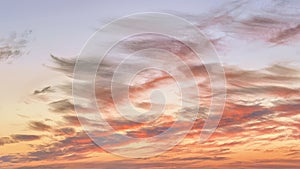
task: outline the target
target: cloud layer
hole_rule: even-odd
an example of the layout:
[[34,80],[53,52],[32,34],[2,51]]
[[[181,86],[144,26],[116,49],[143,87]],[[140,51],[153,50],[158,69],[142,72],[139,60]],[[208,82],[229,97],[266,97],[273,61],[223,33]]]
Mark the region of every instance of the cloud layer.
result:
[[[31,97],[47,105],[49,118],[37,121],[27,121],[26,130],[40,134],[14,134],[0,138],[0,147],[23,144],[28,144],[31,148],[26,152],[5,154],[0,156],[1,166],[5,168],[93,168],[200,168],[231,168],[235,167],[250,168],[297,168],[300,158],[300,119],[299,115],[300,105],[300,68],[289,64],[276,63],[261,69],[247,70],[238,66],[224,65],[227,87],[227,99],[222,117],[217,129],[208,141],[199,144],[199,137],[207,117],[212,95],[220,95],[217,90],[213,94],[210,85],[210,79],[207,69],[215,69],[215,63],[203,64],[188,47],[181,43],[165,37],[152,35],[144,35],[126,39],[121,43],[104,59],[95,79],[95,97],[101,111],[107,122],[115,131],[108,130],[107,125],[93,116],[89,98],[86,89],[88,84],[80,80],[80,88],[82,92],[80,105],[74,103],[72,99],[72,82],[57,86],[45,87],[34,91]],[[200,16],[189,16],[216,46],[218,51],[226,51],[231,50],[231,44],[243,41],[250,43],[263,42],[265,48],[269,50],[299,41],[299,22],[295,11],[289,11],[294,2],[286,3],[282,1],[266,1],[258,6],[248,1],[237,2],[226,5],[224,9]],[[134,69],[134,66],[147,66],[155,61],[166,62],[165,68],[185,74],[179,80],[183,81],[184,87],[178,90],[175,80],[164,71],[151,69],[140,72],[133,80],[131,84],[122,84],[128,86],[129,96],[118,90],[116,99],[112,99],[111,83],[121,55],[125,55],[144,48],[157,48],[164,49],[176,54],[189,68],[190,74],[186,72],[185,67],[174,59],[161,56],[146,57],[142,56],[131,57],[129,61],[122,64],[128,70],[120,73],[124,75]],[[135,122],[121,117],[115,106],[129,106],[124,100],[128,97],[137,110],[146,112],[153,106],[161,106],[157,99],[150,100],[150,92],[156,89],[161,89],[173,98],[179,97],[181,92],[185,92],[189,96],[183,101],[199,100],[199,107],[191,106],[181,107],[172,99],[164,105],[166,113],[154,120],[149,122],[156,115],[140,115],[139,118],[148,122],[144,123]],[[142,156],[158,148],[162,148],[188,125],[186,119],[195,118],[195,122],[185,139],[173,148],[163,154],[149,158],[130,159],[109,154],[94,142],[99,142],[104,146],[125,153],[131,153],[133,149]],[[52,68],[67,76],[70,80],[74,80],[73,71],[75,64],[75,59],[66,59],[51,55],[54,64]],[[152,142],[136,142],[126,139],[122,136],[145,139],[158,135],[166,131],[173,126],[172,133]],[[83,121],[91,129],[98,140],[92,140],[82,129],[80,125]],[[200,98],[194,98],[197,91],[191,90],[191,82],[195,82],[200,90]],[[86,70],[91,66],[97,66],[94,58],[89,58],[86,62]],[[76,114],[74,107],[81,110],[84,114]],[[48,98],[40,100],[41,95]],[[252,55],[256,55],[256,51],[251,51]],[[286,9],[279,11],[279,6]],[[58,97],[52,98],[52,93]],[[194,111],[200,112],[195,116]],[[191,74],[195,79],[189,78]],[[269,2],[274,2],[270,7]]]

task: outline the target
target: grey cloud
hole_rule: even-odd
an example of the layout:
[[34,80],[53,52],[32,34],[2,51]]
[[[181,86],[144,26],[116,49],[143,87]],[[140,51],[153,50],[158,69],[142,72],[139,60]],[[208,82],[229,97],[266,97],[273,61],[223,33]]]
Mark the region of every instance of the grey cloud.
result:
[[32,93],[35,95],[40,94],[50,93],[48,92],[54,92],[54,91],[51,86],[48,86],[40,90],[36,90]]
[[30,35],[32,31],[30,30],[22,33],[23,34],[12,33],[9,37],[3,38],[0,37],[0,61],[4,61],[13,59],[26,53],[26,47],[29,41],[29,35]]
[[291,39],[292,39],[296,36],[300,34],[300,25],[299,23],[296,27],[288,28],[276,34],[275,37],[272,38],[268,41],[278,44],[286,42]]
[[41,136],[35,135],[28,135],[22,134],[18,134],[16,135],[12,135],[12,138],[17,141],[30,141],[37,140],[41,138]]
[[54,64],[56,65],[54,66],[50,66],[50,68],[66,73],[66,75],[70,76],[71,77],[72,77],[72,73],[75,65],[75,59],[66,59],[57,57],[51,54],[52,55],[50,55],[52,59]]
[[37,140],[41,138],[41,136],[35,135],[18,134],[14,134],[16,135],[12,135],[7,137],[1,137],[0,140],[0,146],[2,146],[6,144],[19,143],[17,142],[28,141],[32,141]]
[[53,102],[50,103],[49,106],[50,111],[57,113],[68,113],[74,111],[74,106],[69,100],[65,99],[61,100]]
[[76,132],[74,128],[69,127],[66,127],[58,129],[55,131],[57,135],[74,135]]
[[0,140],[0,146],[7,144],[13,143],[17,142],[16,141],[9,137],[1,137]]
[[14,160],[15,158],[16,160],[16,156],[11,155],[8,155],[4,156],[0,156],[0,161],[5,162],[3,163],[7,162],[10,162]]
[[189,161],[208,161],[206,160],[212,161],[216,161],[227,160],[230,158],[226,157],[189,157],[185,158],[178,158],[174,160]]
[[[288,13],[293,8],[288,5],[295,1],[290,0],[280,3],[284,1],[270,0],[264,0],[259,3],[252,1],[237,1],[224,3],[221,8],[216,9],[211,12],[195,17],[196,16],[187,16],[194,20],[198,25],[208,36],[219,40],[216,43],[217,47],[225,44],[232,39],[257,40],[261,40],[269,43],[270,44],[280,44],[284,42],[292,41],[298,38],[299,40],[299,25],[300,21],[298,16],[300,15],[299,8],[295,10],[293,14]],[[294,5],[299,7],[299,1]],[[215,34],[210,32],[219,32],[219,34]]]
[[52,129],[52,127],[48,125],[41,122],[35,121],[33,121],[29,123],[29,127],[34,130],[41,131],[48,131]]
[[250,118],[250,119],[262,117],[264,116],[272,113],[272,111],[268,110],[263,110],[259,111],[255,111],[250,114],[244,116],[244,118]]

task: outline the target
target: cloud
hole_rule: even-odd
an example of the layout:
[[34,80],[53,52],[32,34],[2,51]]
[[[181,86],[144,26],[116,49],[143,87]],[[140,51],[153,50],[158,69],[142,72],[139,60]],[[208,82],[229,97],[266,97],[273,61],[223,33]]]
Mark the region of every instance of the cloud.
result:
[[[288,13],[296,8],[288,6],[296,1],[289,0],[284,3],[274,0],[270,1],[266,0],[259,3],[248,1],[237,1],[224,3],[221,8],[213,10],[206,14],[195,17],[194,15],[189,17],[199,23],[198,26],[210,37],[213,39],[217,39],[214,44],[220,49],[224,49],[224,46],[234,40],[258,40],[277,45],[292,42],[299,40],[299,18],[295,17],[299,14],[299,10],[294,10],[293,14]],[[296,2],[295,6],[299,5],[299,2]]]
[[74,111],[74,105],[66,99],[62,99],[64,100],[55,101],[50,103],[49,106],[50,107],[49,110],[56,113],[69,113]]
[[6,144],[15,143],[16,141],[9,137],[1,137],[0,140],[0,146],[2,146]]
[[16,141],[31,141],[38,140],[42,137],[41,136],[35,135],[26,135],[19,134],[15,135],[12,135],[12,138]]
[[[78,169],[87,168],[96,169],[100,168],[107,169],[113,169],[122,167],[120,168],[125,169],[141,169],[139,168],[147,169],[151,169],[168,168],[168,163],[158,162],[153,163],[149,162],[137,163],[133,161],[127,160],[118,160],[118,161],[111,162],[113,161],[103,162],[84,162],[78,163],[80,162],[70,163],[57,164],[45,165],[32,166],[24,167],[20,167],[16,169],[30,169],[49,168],[49,169],[56,168],[69,168]],[[184,166],[182,165],[177,165],[180,166]]]
[[51,54],[52,55],[50,55],[53,60],[55,66],[49,66],[50,68],[60,71],[65,72],[68,76],[72,76],[72,73],[69,71],[74,69],[75,62],[75,59],[66,59],[57,57]]
[[54,92],[54,91],[51,86],[47,86],[47,87],[42,88],[44,89],[39,90],[35,90],[33,94],[35,95],[40,94],[44,94],[50,92]]
[[161,134],[167,130],[171,126],[158,126],[154,127],[146,127],[136,130],[132,131],[128,131],[127,134],[128,136],[136,138],[144,138],[153,137],[157,135]]
[[70,136],[71,136],[75,134],[76,132],[74,128],[69,127],[65,127],[63,128],[62,128],[55,130],[55,134],[61,136],[65,136],[63,135]]
[[63,116],[63,118],[66,123],[66,125],[79,126],[81,125],[79,119],[78,121],[78,117],[77,116],[65,115],[67,116]]
[[52,127],[48,125],[41,122],[36,121],[32,121],[31,123],[30,121],[29,127],[34,130],[39,131],[48,131],[52,129]]
[[173,159],[175,160],[190,161],[204,161],[208,160],[215,161],[227,160],[230,158],[224,157],[186,157],[188,158],[183,158]]
[[22,34],[12,33],[9,37],[3,38],[0,37],[0,61],[5,61],[13,59],[19,56],[23,55],[27,53],[26,49],[26,45],[27,45],[29,41],[29,37],[32,31],[30,30],[23,32]]
[[273,113],[269,110],[263,110],[259,111],[255,111],[250,114],[244,116],[244,118],[248,118],[252,119],[264,116]]
[[14,156],[8,155],[6,156],[2,156],[0,157],[0,161],[5,162],[3,163],[8,162],[14,161],[13,160],[17,157]]
[[295,36],[298,36],[299,38],[300,30],[300,25],[299,23],[296,27],[288,28],[280,32],[274,37],[269,40],[270,42],[278,44],[288,42],[290,40],[295,38]]
[[228,166],[234,167],[238,167],[242,165],[244,169],[245,167],[246,169],[255,168],[264,168],[268,169],[271,168],[278,169],[282,168],[293,169],[298,167],[297,165],[299,161],[298,159],[278,159],[274,158],[276,159],[266,160],[261,159],[257,160],[248,162],[244,161],[242,162],[238,162],[230,163],[226,165],[223,166],[226,167],[230,167]]
[[19,143],[17,142],[30,141],[38,140],[42,137],[41,136],[35,135],[17,134],[13,135],[12,135],[8,137],[1,137],[0,140],[0,146],[2,146],[6,144]]
[[[77,117],[74,113],[74,104],[70,100],[72,93],[72,85],[68,83],[58,87],[54,92],[64,92],[66,98],[52,101],[49,105],[49,110],[60,118],[54,120],[56,126],[51,126],[43,122],[33,121],[29,123],[30,129],[38,131],[47,131],[47,138],[51,138],[50,142],[33,145],[34,149],[25,154],[17,156],[4,156],[0,157],[2,161],[22,164],[29,161],[50,163],[27,168],[47,168],[51,166],[57,168],[117,168],[121,166],[125,168],[171,168],[175,166],[183,168],[231,168],[235,167],[252,168],[296,168],[299,149],[298,143],[300,138],[299,111],[300,100],[299,95],[300,69],[287,64],[275,64],[259,70],[246,70],[238,66],[224,65],[227,81],[227,101],[222,118],[216,131],[205,143],[199,144],[198,140],[205,121],[212,96],[207,68],[214,69],[215,64],[201,64],[187,47],[180,43],[161,36],[146,35],[130,38],[119,44],[119,48],[105,59],[97,72],[95,90],[97,101],[108,123],[114,128],[115,132],[107,132],[107,127],[96,119],[90,114],[81,114]],[[179,120],[192,117],[191,113],[196,109],[192,105],[178,110],[175,104],[166,104],[171,108],[168,114],[151,123],[144,124],[127,120],[116,115],[115,105],[128,105],[124,100],[128,97],[117,87],[117,99],[113,101],[110,83],[121,56],[137,50],[150,47],[168,50],[178,55],[190,69],[193,76],[198,79],[197,85],[202,91],[200,110],[200,115],[196,117],[195,124],[185,140],[164,154],[154,158],[131,160],[122,160],[112,156],[109,162],[102,159],[102,155],[109,156],[81,129],[78,118],[88,126],[96,130],[91,132],[96,136],[96,140],[100,145],[126,152],[131,150],[133,143],[129,140],[123,139],[123,135],[138,138],[149,138],[162,133],[170,127],[174,127],[173,135],[163,136],[158,144],[151,144],[138,143],[138,149],[144,152],[164,145],[177,134],[181,134],[181,128],[187,124],[181,120],[179,126],[172,126],[178,114],[182,116]],[[221,9],[201,16],[196,16],[198,25],[217,46],[219,50],[230,43],[225,42],[253,41],[255,42],[262,41],[268,45],[283,45],[297,40],[299,31],[298,20],[288,19],[292,16],[281,15],[279,11],[272,13],[267,5],[260,8],[253,8],[253,2],[236,2]],[[170,76],[160,71],[149,70],[139,74],[135,83],[122,85],[129,87],[130,97],[137,108],[148,110],[154,105],[161,105],[147,100],[150,90],[165,88],[170,89],[174,81]],[[186,72],[185,67],[171,58],[137,56],[124,63],[125,69],[119,73],[124,76],[136,66],[144,67],[153,65],[155,60],[167,62],[165,67],[183,75],[180,79],[187,85],[191,82],[190,74]],[[75,59],[66,59],[51,55],[54,64],[51,68],[59,71],[73,80],[79,80],[74,78],[73,71],[75,64]],[[0,145],[41,139],[40,135],[14,135],[0,138]],[[88,84],[81,81],[79,87],[82,93],[79,97],[83,100],[82,105],[75,105],[88,112],[89,106],[87,90]],[[95,76],[88,73],[89,68],[98,66],[94,57],[84,60],[83,76]],[[35,91],[36,95],[47,95],[53,88],[49,86]],[[183,88],[182,92],[189,93],[190,100],[199,99],[192,96],[195,92],[188,85]],[[270,153],[276,152],[276,156],[291,158],[289,159],[278,159]],[[69,163],[55,164],[60,160],[68,160]],[[92,162],[88,163],[82,162],[85,158]],[[246,160],[239,158],[249,155]],[[96,160],[90,156],[96,156],[100,158]],[[151,119],[146,115],[140,118]],[[267,156],[270,160],[264,160]]]

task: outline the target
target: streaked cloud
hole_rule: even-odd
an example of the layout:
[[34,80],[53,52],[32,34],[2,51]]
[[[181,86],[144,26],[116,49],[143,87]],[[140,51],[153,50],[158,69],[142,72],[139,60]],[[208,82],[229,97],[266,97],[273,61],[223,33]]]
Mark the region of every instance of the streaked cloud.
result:
[[49,106],[50,107],[49,110],[56,113],[63,113],[70,112],[74,110],[74,105],[72,103],[71,104],[69,100],[65,99],[64,100],[60,100],[56,101],[50,103]]
[[14,134],[16,135],[12,135],[8,137],[1,137],[0,140],[0,146],[2,146],[6,144],[10,144],[15,143],[26,141],[32,141],[41,139],[41,136],[37,135],[19,134]]
[[49,125],[45,124],[41,122],[35,121],[31,121],[29,125],[30,129],[38,131],[48,131],[52,129],[53,128]]

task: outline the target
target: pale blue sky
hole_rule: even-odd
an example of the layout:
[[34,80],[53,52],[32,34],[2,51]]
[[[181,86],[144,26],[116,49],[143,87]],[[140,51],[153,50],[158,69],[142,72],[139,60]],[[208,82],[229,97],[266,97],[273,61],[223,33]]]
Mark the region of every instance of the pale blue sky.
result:
[[87,1],[69,0],[58,1],[60,0],[46,1],[33,0],[23,1],[12,0],[3,2],[0,7],[0,14],[2,22],[0,35],[4,36],[14,31],[18,32],[22,32],[29,29],[33,31],[32,36],[34,40],[31,44],[31,55],[26,57],[26,61],[33,59],[37,62],[37,61],[49,56],[49,53],[66,56],[76,55],[79,51],[85,42],[93,32],[105,22],[107,22],[112,19],[138,12],[146,12],[157,11],[159,12],[174,11],[181,13],[192,14],[199,14],[207,11],[211,8],[223,1],[206,1],[192,0],[188,1],[180,0],[167,0],[163,1],[159,0],[149,1],[134,0],[124,1],[119,1],[115,0],[109,1],[103,1],[91,0]]
[[[133,0],[121,1],[115,0],[107,1],[87,0],[89,1],[71,0],[58,0],[48,1],[30,0],[24,1],[11,0],[7,1],[2,1],[0,8],[1,27],[0,28],[0,37],[6,36],[10,33],[14,31],[18,33],[22,33],[26,30],[32,30],[31,41],[28,48],[31,54],[21,57],[17,62],[23,65],[39,66],[49,61],[49,54],[52,53],[59,56],[66,57],[72,57],[78,54],[83,45],[94,31],[105,23],[122,16],[138,12],[149,12],[153,11],[160,12],[171,12],[181,14],[188,14],[195,15],[205,13],[215,8],[222,7],[226,3],[231,1],[214,0],[210,1],[202,0],[154,0],[150,1],[146,0]],[[226,63],[237,64],[247,67],[262,67],[271,63],[280,61],[299,61],[293,56],[283,56],[286,51],[291,55],[296,54],[300,50],[295,50],[299,45],[264,51],[260,54],[257,49],[255,57],[250,53],[245,53],[245,51],[249,51],[248,47],[244,43],[243,47],[229,53],[230,56],[220,58]],[[260,4],[268,4],[271,0],[259,1]],[[272,55],[277,54],[282,56],[275,56],[269,57],[260,55]],[[262,60],[258,64],[253,57]],[[254,43],[252,48],[258,49]],[[256,44],[259,48],[261,44]],[[258,4],[254,1],[253,5]],[[241,53],[245,56],[240,57]]]

